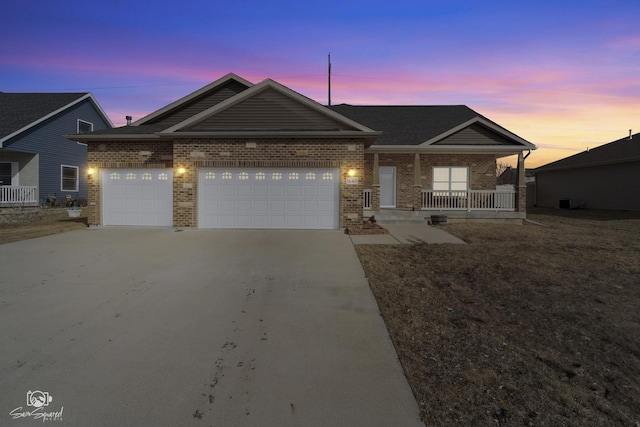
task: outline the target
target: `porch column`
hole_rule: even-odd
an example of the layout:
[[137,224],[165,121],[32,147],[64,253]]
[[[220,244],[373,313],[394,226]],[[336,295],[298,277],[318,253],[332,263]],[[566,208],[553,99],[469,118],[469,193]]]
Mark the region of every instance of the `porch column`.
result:
[[371,207],[372,211],[378,211],[380,208],[380,188],[379,165],[379,157],[378,153],[374,153],[373,170],[372,182]]
[[516,203],[516,211],[521,212],[526,212],[526,193],[525,170],[525,162],[524,157],[522,152],[518,153],[517,168],[517,179],[516,186],[517,184]]
[[421,196],[422,192],[422,188],[420,160],[420,154],[415,152],[414,161],[414,172],[413,195],[413,210],[421,210],[422,204]]

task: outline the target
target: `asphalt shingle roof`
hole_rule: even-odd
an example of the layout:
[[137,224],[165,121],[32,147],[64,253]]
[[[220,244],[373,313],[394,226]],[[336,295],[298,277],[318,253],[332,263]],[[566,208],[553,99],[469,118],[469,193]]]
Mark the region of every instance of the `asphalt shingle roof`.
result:
[[329,107],[330,109],[374,130],[384,132],[373,145],[418,145],[476,117],[484,117],[465,105],[439,106],[355,106],[342,104]]
[[536,169],[536,173],[549,170],[583,167],[601,164],[623,162],[636,160],[640,160],[640,133],[636,133],[630,140],[628,136],[621,139],[557,161],[542,166]]
[[29,125],[47,115],[73,102],[88,94],[85,93],[9,93],[0,92],[0,139]]

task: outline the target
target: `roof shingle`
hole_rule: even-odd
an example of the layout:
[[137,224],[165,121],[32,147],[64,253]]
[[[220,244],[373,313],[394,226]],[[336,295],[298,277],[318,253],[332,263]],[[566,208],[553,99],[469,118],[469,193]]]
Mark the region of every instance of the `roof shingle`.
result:
[[0,92],[0,139],[13,133],[60,109],[86,95],[86,93],[9,93]]

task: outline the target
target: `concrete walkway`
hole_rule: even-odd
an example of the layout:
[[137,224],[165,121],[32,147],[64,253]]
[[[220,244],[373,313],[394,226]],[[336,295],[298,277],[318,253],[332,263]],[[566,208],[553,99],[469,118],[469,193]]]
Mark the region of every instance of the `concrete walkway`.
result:
[[350,235],[353,244],[412,244],[421,243],[438,244],[445,243],[464,244],[465,242],[458,238],[435,226],[428,225],[424,223],[396,224],[386,223],[380,223],[378,224],[387,229],[391,233],[384,235]]
[[51,425],[158,426],[420,426],[419,411],[349,237],[340,231],[212,230],[175,231],[168,229],[103,228],[82,230],[9,244],[0,245],[0,350],[0,425],[42,425],[42,420],[26,414],[37,408],[26,404],[29,391],[47,392],[53,401],[40,409],[48,413],[61,413],[62,421]]

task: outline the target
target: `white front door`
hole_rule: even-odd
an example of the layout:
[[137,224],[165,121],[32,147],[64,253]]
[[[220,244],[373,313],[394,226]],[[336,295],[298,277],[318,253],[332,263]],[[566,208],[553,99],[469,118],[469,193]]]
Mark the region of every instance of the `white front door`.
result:
[[380,208],[396,208],[396,167],[379,167],[380,189]]
[[338,192],[339,174],[337,169],[329,169],[249,168],[200,168],[198,176],[198,227],[203,228],[219,228],[334,229],[338,229]]
[[103,225],[173,226],[173,184],[172,169],[107,169],[102,172],[102,178]]

